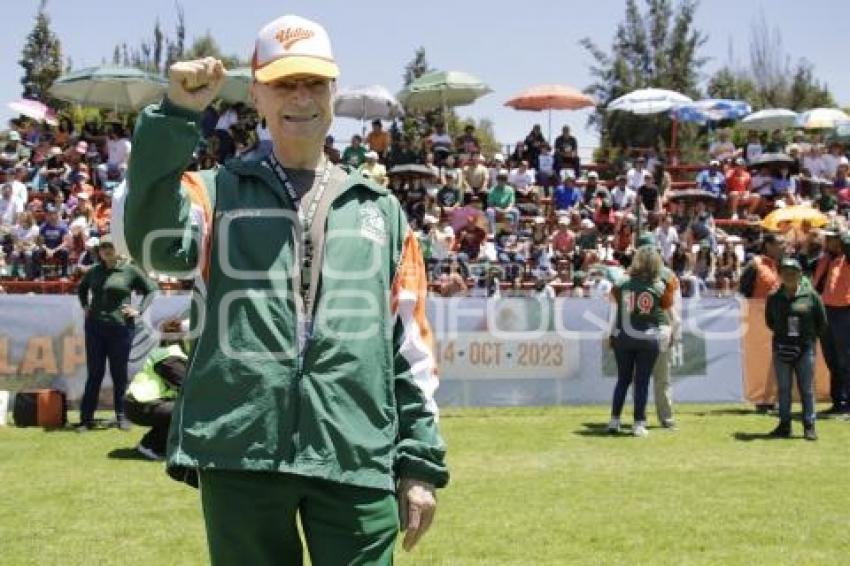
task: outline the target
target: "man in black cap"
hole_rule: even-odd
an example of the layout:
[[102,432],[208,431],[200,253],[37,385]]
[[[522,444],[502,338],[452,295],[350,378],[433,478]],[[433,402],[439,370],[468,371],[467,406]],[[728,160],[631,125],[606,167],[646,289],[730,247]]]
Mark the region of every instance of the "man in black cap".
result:
[[804,439],[817,440],[815,429],[815,405],[814,382],[815,346],[818,339],[826,331],[827,321],[822,301],[807,279],[802,276],[802,269],[797,259],[785,258],[780,265],[781,286],[768,297],[765,310],[765,322],[773,333],[772,345],[774,365],[778,388],[780,423],[770,434],[775,437],[787,438],[791,436],[791,424],[792,384],[795,374],[803,409]]

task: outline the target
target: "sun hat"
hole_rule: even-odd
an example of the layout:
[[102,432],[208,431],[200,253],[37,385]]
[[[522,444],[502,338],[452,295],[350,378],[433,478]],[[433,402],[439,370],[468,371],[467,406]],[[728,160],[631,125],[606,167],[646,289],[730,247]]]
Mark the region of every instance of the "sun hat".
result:
[[322,26],[310,20],[294,15],[285,15],[267,24],[259,31],[252,60],[252,68],[254,79],[262,83],[268,83],[285,77],[302,74],[313,75],[334,79],[339,76],[339,69],[334,59],[328,34]]

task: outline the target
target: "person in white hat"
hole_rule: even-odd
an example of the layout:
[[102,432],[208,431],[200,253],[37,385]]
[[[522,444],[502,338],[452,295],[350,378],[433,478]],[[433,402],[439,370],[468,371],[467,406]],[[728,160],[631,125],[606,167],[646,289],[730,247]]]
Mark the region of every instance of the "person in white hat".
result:
[[436,508],[435,489],[449,482],[434,393],[438,384],[430,325],[425,315],[427,281],[419,244],[397,200],[382,186],[330,163],[322,149],[333,118],[333,100],[339,71],[326,30],[315,22],[289,14],[266,24],[258,33],[252,63],[251,98],[272,139],[273,152],[259,160],[233,160],[214,170],[185,173],[198,139],[200,114],[218,95],[226,76],[222,61],[209,58],[172,64],[166,99],[141,111],[136,125],[122,216],[113,219],[113,231],[121,231],[131,256],[147,270],[196,279],[192,323],[192,356],[172,421],[165,466],[171,476],[202,487],[201,498],[212,564],[301,564],[303,552],[297,518],[313,565],[390,564],[399,526],[406,531],[403,546],[409,551],[431,525]]
[[388,186],[388,180],[386,168],[383,164],[378,162],[379,154],[374,150],[370,150],[365,153],[365,163],[359,167],[359,171],[365,176],[369,177],[381,186]]

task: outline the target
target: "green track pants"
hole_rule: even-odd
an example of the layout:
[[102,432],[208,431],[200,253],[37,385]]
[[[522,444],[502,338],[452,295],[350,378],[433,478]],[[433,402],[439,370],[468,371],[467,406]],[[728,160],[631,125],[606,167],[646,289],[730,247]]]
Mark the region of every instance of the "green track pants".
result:
[[323,480],[281,473],[212,470],[200,472],[201,496],[211,562],[215,566],[302,565],[303,551],[296,523],[296,515],[300,519],[311,563],[315,566],[362,565],[379,565],[392,564],[394,543],[399,529],[398,507],[395,494],[381,490],[356,487]]

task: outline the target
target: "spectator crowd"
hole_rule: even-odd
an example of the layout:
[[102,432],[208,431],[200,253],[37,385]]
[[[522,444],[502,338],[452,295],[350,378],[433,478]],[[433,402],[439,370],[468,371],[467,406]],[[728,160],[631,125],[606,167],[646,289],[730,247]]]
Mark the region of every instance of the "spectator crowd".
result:
[[[623,148],[610,163],[581,163],[577,140],[566,126],[550,141],[535,124],[524,139],[502,151],[484,152],[473,125],[451,135],[442,124],[403,133],[397,125],[375,120],[366,136],[355,135],[342,145],[329,136],[324,147],[328,158],[389,188],[403,204],[411,224],[419,236],[432,291],[445,296],[464,295],[492,296],[507,293],[584,296],[607,290],[612,270],[629,268],[638,233],[653,232],[667,266],[679,277],[684,295],[727,294],[738,288],[745,265],[762,251],[762,219],[776,209],[806,204],[828,217],[831,225],[843,233],[850,196],[845,146],[797,131],[786,141],[785,132],[749,132],[742,143],[734,143],[730,130],[718,130],[701,164],[667,165],[656,148]],[[84,123],[79,129],[67,118],[54,127],[20,118],[12,121],[0,140],[0,280],[76,280],[96,262],[98,239],[110,230],[112,193],[124,177],[131,150],[132,123],[110,120]],[[189,169],[208,169],[230,158],[250,159],[266,155],[271,149],[270,136],[251,109],[238,104],[209,107],[201,117],[202,140]],[[810,275],[824,246],[822,231],[807,223],[783,226],[785,254],[799,258]]]

